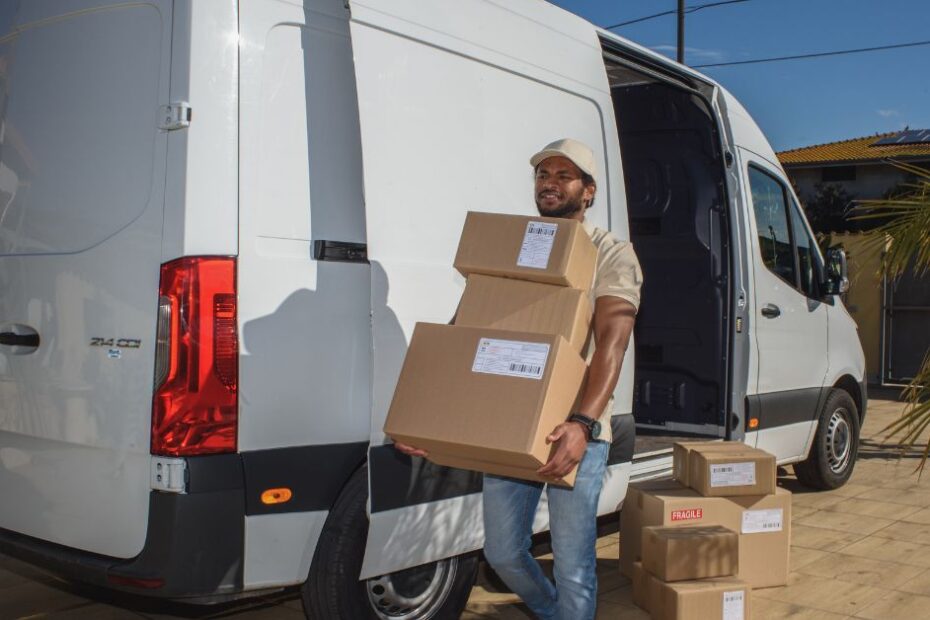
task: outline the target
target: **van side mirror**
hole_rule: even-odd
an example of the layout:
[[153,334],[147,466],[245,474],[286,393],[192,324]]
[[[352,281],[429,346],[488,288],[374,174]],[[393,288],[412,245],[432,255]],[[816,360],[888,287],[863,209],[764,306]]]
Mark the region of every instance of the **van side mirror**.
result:
[[832,247],[826,250],[826,257],[824,291],[829,295],[838,295],[847,292],[849,288],[848,267],[846,253],[841,247]]

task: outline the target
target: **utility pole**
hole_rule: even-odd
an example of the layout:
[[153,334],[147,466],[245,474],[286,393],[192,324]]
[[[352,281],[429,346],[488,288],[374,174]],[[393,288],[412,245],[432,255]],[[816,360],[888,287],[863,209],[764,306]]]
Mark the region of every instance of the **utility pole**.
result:
[[678,0],[677,19],[678,24],[677,33],[677,61],[683,65],[685,62],[685,46],[684,39],[685,17],[685,0]]

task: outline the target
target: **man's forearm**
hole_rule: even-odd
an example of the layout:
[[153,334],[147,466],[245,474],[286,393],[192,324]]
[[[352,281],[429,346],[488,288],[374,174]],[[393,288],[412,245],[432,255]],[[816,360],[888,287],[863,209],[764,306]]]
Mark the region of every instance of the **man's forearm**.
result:
[[593,418],[597,418],[601,416],[616,386],[622,363],[622,357],[597,350],[594,355],[590,365],[584,390],[579,406],[579,412]]
[[579,406],[580,413],[596,418],[601,416],[616,386],[626,350],[631,339],[637,309],[627,301],[614,297],[602,297],[597,300],[595,308],[594,325],[595,350],[589,369],[586,383]]

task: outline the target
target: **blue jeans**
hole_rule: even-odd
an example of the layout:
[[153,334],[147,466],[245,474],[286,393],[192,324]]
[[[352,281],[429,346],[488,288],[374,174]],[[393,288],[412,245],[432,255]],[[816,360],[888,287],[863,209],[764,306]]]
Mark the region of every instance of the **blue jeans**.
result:
[[605,472],[609,443],[592,441],[588,446],[578,471],[573,489],[549,485],[547,490],[554,566],[555,585],[546,577],[539,564],[529,553],[534,516],[544,484],[489,475],[484,476],[483,497],[485,541],[484,555],[495,571],[513,592],[519,595],[531,610],[542,620],[589,620],[595,617],[597,590],[596,563],[596,512]]

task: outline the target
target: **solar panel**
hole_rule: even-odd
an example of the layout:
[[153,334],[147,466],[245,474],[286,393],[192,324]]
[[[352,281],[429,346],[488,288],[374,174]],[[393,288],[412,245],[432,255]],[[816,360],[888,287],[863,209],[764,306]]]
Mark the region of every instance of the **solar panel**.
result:
[[896,134],[884,138],[871,144],[871,146],[883,146],[913,144],[923,144],[930,143],[930,129],[912,129],[899,132]]

